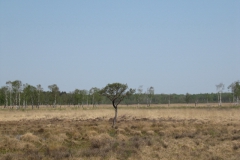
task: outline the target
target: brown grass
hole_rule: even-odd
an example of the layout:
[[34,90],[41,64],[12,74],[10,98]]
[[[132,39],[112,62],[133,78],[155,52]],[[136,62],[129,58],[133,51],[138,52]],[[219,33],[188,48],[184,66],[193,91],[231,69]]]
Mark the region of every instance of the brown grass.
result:
[[31,110],[30,108],[26,110],[0,110],[0,160],[31,159],[35,160],[64,159],[138,159],[208,159],[228,159],[237,160],[240,156],[240,109],[238,108],[217,107],[213,108],[161,108],[153,107],[149,109],[145,108],[138,109],[134,107],[127,108],[125,107],[119,108],[119,114],[116,128],[111,128],[111,121],[108,120],[113,117],[114,112],[111,106],[106,106],[93,109],[79,109],[69,108],[55,109],[43,108],[39,110]]

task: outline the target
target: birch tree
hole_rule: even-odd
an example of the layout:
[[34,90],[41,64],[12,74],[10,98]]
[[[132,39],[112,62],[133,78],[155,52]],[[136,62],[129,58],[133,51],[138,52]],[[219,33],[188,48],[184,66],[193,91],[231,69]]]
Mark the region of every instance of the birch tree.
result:
[[27,84],[23,84],[23,107],[26,108],[27,106],[27,98],[28,94],[27,96],[27,90],[28,84],[26,83]]
[[218,94],[218,103],[220,107],[222,105],[221,94],[223,92],[224,88],[224,84],[223,83],[219,83],[221,84],[216,85],[216,87]]
[[228,87],[228,89],[231,89],[233,100],[233,104],[234,102],[234,96],[236,100],[236,104],[240,103],[239,102],[240,92],[240,81],[238,81],[231,83]]
[[38,103],[37,102],[37,98],[38,96],[36,87],[33,86],[28,84],[24,84],[23,87],[24,85],[23,94],[23,103],[25,107],[26,108],[29,103],[28,103],[29,101],[32,107],[33,110],[34,104]]
[[92,101],[92,104],[94,108],[95,102],[94,97],[95,99],[94,95],[95,97],[94,92],[95,92],[94,88],[91,88],[89,91],[90,101]]
[[137,107],[139,107],[139,104],[142,97],[143,87],[142,85],[138,87],[137,92],[135,95],[135,96],[137,103]]
[[152,86],[148,88],[147,91],[147,106],[150,107],[152,100],[152,99],[154,95],[154,86],[153,88]]
[[55,84],[51,85],[48,86],[48,87],[54,97],[53,107],[56,107],[56,103],[57,95],[59,91],[59,87]]
[[80,90],[80,99],[82,107],[83,109],[84,104],[84,100],[88,98],[87,97],[88,91],[86,90]]
[[40,97],[43,90],[43,89],[39,83],[36,88],[37,94],[38,96],[37,107],[39,110],[40,102]]
[[74,95],[74,105],[77,104],[79,108],[80,98],[80,90],[79,89],[75,89],[73,93]]
[[20,96],[22,89],[22,82],[20,80],[16,80],[12,82],[12,88],[13,92],[15,95],[15,105],[17,108],[20,107],[20,103],[21,97]]
[[99,103],[101,99],[100,92],[99,94],[100,89],[96,87],[94,87],[90,89],[89,94],[91,98],[93,107],[96,106],[96,103]]
[[239,81],[235,83],[234,93],[237,98],[237,104],[239,104],[240,90],[240,82]]
[[13,108],[12,101],[12,82],[11,81],[7,81],[6,84],[8,89],[9,95],[9,106]]

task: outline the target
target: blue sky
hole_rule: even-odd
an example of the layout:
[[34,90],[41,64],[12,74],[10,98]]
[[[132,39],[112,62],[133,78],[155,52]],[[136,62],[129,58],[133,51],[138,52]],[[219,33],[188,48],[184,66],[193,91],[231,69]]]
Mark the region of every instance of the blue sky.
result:
[[5,85],[6,81],[20,80],[24,83],[34,85],[41,84],[44,90],[48,90],[47,85],[57,84],[61,91],[72,91],[76,89],[89,89],[93,87],[103,88],[106,84],[115,82],[126,83],[132,88],[138,88],[141,84],[145,90],[152,85],[155,89],[155,93],[176,93],[180,94],[191,93],[206,93],[216,92],[215,84],[224,83],[226,92],[228,84],[240,79],[240,0],[205,0],[199,1],[185,0],[159,1],[155,0],[147,1],[137,0],[105,1],[90,0],[86,1],[46,0],[37,1],[27,0],[20,1],[16,0],[0,1],[0,87]]

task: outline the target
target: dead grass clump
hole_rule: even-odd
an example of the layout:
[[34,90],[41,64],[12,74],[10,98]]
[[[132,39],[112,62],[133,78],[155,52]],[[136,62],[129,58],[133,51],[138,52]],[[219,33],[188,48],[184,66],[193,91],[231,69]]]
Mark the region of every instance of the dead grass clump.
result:
[[47,140],[47,142],[61,145],[62,143],[63,145],[64,141],[68,139],[68,138],[65,133],[61,133],[59,134],[51,134]]
[[160,140],[160,144],[161,144],[163,148],[167,148],[168,147],[168,143],[166,141],[162,140],[161,142]]
[[28,142],[39,143],[40,143],[40,138],[38,136],[34,135],[31,133],[27,133],[23,135],[22,135],[20,139],[20,140]]
[[49,154],[49,158],[50,157],[57,160],[69,158],[71,155],[71,151],[68,149],[63,147],[58,149],[52,150],[50,150]]
[[129,158],[129,160],[131,156],[137,155],[137,150],[134,148],[132,148],[129,146],[122,145],[122,147],[121,145],[116,153],[116,158],[120,160],[125,160]]
[[233,149],[236,150],[240,149],[240,143],[236,143],[233,145]]
[[155,132],[151,130],[150,130],[145,133],[148,135],[154,135]]
[[42,152],[44,153],[44,157],[47,158],[60,160],[62,159],[66,159],[72,156],[71,150],[67,148],[62,146],[57,148],[53,148],[45,145],[45,147],[44,145],[41,149],[41,153]]
[[72,139],[77,140],[82,138],[82,137],[81,133],[77,130],[71,130],[66,132],[66,136],[70,139]]
[[153,141],[152,138],[148,137],[144,136],[146,137],[137,136],[133,136],[133,137],[129,139],[129,142],[131,146],[137,149],[139,149],[144,146],[149,146],[153,145]]
[[89,141],[90,141],[90,148],[86,149],[81,152],[81,155],[84,157],[102,157],[106,158],[109,154],[111,152],[115,149],[118,145],[117,141],[107,134],[105,133],[94,137],[91,137]]
[[0,153],[5,153],[12,152],[20,150],[23,150],[25,145],[25,143],[21,143],[20,141],[15,138],[12,138],[8,136],[4,136],[1,138],[3,138],[0,142]]
[[120,128],[118,128],[117,131],[118,134],[126,134],[126,131],[124,129]]
[[165,132],[164,131],[160,131],[158,132],[159,136],[163,137],[164,135],[165,137]]
[[240,140],[240,135],[233,135],[232,138],[232,140]]
[[128,139],[128,137],[120,133],[120,134],[117,135],[117,139],[120,141],[127,141]]
[[91,147],[94,148],[100,148],[101,146],[105,146],[109,144],[113,141],[113,138],[107,134],[103,133],[105,134],[101,134],[97,136],[93,137],[90,139]]
[[139,130],[133,130],[129,133],[132,135],[136,135],[141,136],[142,134],[143,133]]
[[37,130],[39,132],[37,133],[41,133],[40,134],[44,132],[44,130],[45,129],[41,128]]
[[[25,151],[24,156],[23,154],[22,159],[26,159],[37,160],[42,160],[43,159],[43,155],[41,155],[38,151],[29,149],[30,150]],[[18,156],[20,160],[20,158],[22,156]]]
[[13,160],[17,158],[13,155],[15,154],[9,153],[6,154],[1,157],[1,160]]
[[97,136],[99,134],[94,130],[89,130],[91,131],[87,131],[86,133],[90,139],[91,138]]

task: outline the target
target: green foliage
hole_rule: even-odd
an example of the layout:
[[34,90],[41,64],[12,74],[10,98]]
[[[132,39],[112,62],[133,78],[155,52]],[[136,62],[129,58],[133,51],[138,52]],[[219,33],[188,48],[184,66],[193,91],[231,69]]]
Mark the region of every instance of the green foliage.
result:
[[235,82],[235,86],[233,90],[234,94],[236,97],[240,97],[240,82]]
[[5,100],[5,94],[3,88],[1,88],[0,91],[0,104],[4,104]]
[[104,96],[108,98],[112,103],[114,108],[116,108],[119,103],[126,97],[130,96],[131,95],[135,92],[135,90],[130,88],[128,91],[126,91],[128,87],[127,84],[115,83],[111,83],[113,84],[109,84],[102,89],[99,93]]
[[[34,86],[27,84],[21,84],[21,81],[17,80],[13,81],[7,81],[6,86],[0,87],[0,105],[12,106],[19,103],[15,102],[20,100],[20,106],[25,104],[30,105],[52,105],[56,104],[65,105],[82,105],[82,107],[86,104],[90,104],[94,105],[101,104],[112,104],[112,100],[110,100],[114,97],[109,96],[105,96],[103,93],[103,89],[101,90],[98,88],[94,87],[89,90],[80,89],[76,89],[72,92],[66,93],[68,92],[59,91],[59,87],[55,84],[53,85],[49,85],[49,91],[43,91],[40,85]],[[191,98],[187,99],[186,94],[154,94],[154,89],[153,92],[143,92],[141,86],[137,89],[137,93],[133,94],[135,90],[132,89],[127,91],[127,84],[114,83],[106,86],[104,89],[108,90],[108,95],[115,94],[118,100],[115,100],[115,104],[124,104],[128,105],[135,104],[149,104],[150,101],[153,104],[168,104],[170,96],[170,103],[195,103],[196,100],[199,103],[214,103],[218,102],[218,97],[217,93],[189,94]],[[240,84],[238,80],[229,86],[228,89],[231,89],[232,93],[221,93],[223,103],[236,101],[236,98],[240,99]],[[118,96],[122,91],[123,95],[118,97]],[[16,100],[16,96],[21,98],[17,98]]]
[[100,89],[96,87],[94,87],[90,89],[89,94],[90,101],[93,106],[97,105],[95,104],[100,104],[102,99],[102,97],[100,93]]
[[23,90],[23,99],[25,104],[31,104],[33,106],[35,104],[37,104],[37,97],[38,99],[37,94],[37,92],[36,87],[32,86],[33,85],[26,84]]

